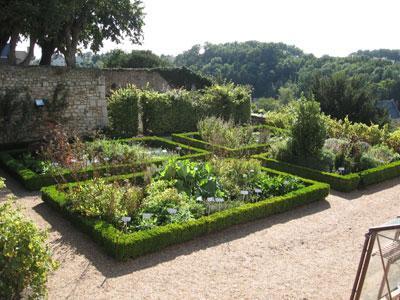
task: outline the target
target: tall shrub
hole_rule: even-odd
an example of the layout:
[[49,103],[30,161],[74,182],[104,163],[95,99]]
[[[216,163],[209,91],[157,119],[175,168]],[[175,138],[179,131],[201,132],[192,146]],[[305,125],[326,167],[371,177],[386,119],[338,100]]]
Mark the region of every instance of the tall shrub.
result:
[[228,120],[232,120],[237,123],[246,123],[250,120],[251,110],[251,90],[246,86],[241,86],[231,83],[224,85],[214,85],[204,89],[204,93],[202,99],[209,107],[209,112],[213,115]]
[[314,157],[318,155],[323,147],[326,136],[326,129],[324,120],[321,112],[319,103],[313,100],[300,99],[296,108],[296,115],[295,120],[291,128],[292,144],[293,155],[305,158],[308,157]]
[[145,134],[161,135],[176,132],[182,132],[195,131],[198,122],[205,117],[210,116],[214,116],[233,121],[237,123],[245,123],[250,120],[251,104],[251,98],[250,91],[247,87],[237,86],[231,84],[225,85],[215,85],[198,91],[176,90],[172,90],[165,93],[144,90],[141,95],[141,104],[143,108],[143,126]]
[[0,205],[0,299],[19,299],[22,293],[26,294],[29,298],[40,299],[46,296],[46,287],[47,277],[50,271],[56,267],[55,263],[51,258],[49,249],[45,244],[46,234],[38,229],[32,222],[28,221],[19,210],[12,207],[11,203],[7,203]]
[[138,106],[140,94],[140,90],[133,86],[129,86],[126,88],[118,89],[109,97],[108,102],[108,112],[110,128],[113,133],[119,136],[136,136],[138,132],[139,120],[139,106]]

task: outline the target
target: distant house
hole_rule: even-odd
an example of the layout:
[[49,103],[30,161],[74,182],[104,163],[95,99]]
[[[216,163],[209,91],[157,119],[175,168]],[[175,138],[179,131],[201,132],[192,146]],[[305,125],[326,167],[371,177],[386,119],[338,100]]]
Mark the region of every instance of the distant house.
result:
[[391,119],[400,119],[400,112],[396,103],[393,99],[389,100],[381,100],[376,103],[377,107],[383,109],[387,111]]

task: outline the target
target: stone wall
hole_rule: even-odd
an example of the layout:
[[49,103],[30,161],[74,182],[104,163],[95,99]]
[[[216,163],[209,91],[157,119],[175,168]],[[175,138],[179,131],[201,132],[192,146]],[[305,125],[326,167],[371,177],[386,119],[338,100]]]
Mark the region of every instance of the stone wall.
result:
[[[11,110],[7,111],[5,103],[0,103],[0,128],[0,144],[25,142],[40,139],[45,133],[47,129],[44,120],[48,119],[56,89],[62,86],[66,96],[66,107],[61,113],[57,114],[57,121],[61,122],[69,129],[79,134],[85,134],[99,128],[107,126],[107,111],[106,96],[110,90],[132,84],[142,88],[148,85],[155,90],[164,91],[170,89],[167,81],[160,76],[158,72],[140,69],[108,69],[104,70],[94,69],[74,69],[62,67],[51,67],[33,66],[27,67],[0,65],[0,94],[9,89],[26,89],[29,95],[29,100],[24,100],[29,107],[22,110],[22,104],[15,111]],[[41,108],[34,107],[34,99],[46,99],[46,105]],[[21,131],[17,134],[12,134],[15,130],[13,126]],[[24,111],[27,117],[23,118],[22,111]],[[5,134],[7,128],[12,133]]]
[[[0,102],[0,117],[10,118],[10,122],[2,125],[10,131],[22,131],[15,135],[4,136],[0,133],[0,143],[15,143],[36,140],[42,137],[47,129],[45,124],[52,115],[58,122],[62,122],[68,129],[73,130],[79,134],[84,134],[97,128],[107,126],[107,114],[105,92],[105,77],[97,70],[83,69],[79,70],[66,68],[44,67],[22,67],[0,66],[0,91],[11,89],[26,90],[29,97],[21,97],[18,101],[25,103],[14,103],[15,108],[7,108]],[[55,113],[56,108],[55,93],[56,89],[61,89],[65,99],[65,104],[62,111]],[[35,99],[45,99],[45,107],[39,107],[35,106]],[[28,117],[20,115],[28,113]],[[10,124],[14,121],[18,124]]]
[[158,72],[145,69],[103,69],[102,72],[105,77],[106,87],[106,91],[109,91],[118,88],[127,86],[129,84],[133,84],[139,88],[143,88],[147,86],[147,85],[151,88],[158,91],[165,91],[171,88],[168,83]]

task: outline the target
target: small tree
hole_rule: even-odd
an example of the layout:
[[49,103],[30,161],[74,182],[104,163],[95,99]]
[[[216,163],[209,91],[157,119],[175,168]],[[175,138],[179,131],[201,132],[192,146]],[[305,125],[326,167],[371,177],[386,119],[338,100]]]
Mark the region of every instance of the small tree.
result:
[[302,97],[296,106],[296,115],[294,123],[291,128],[292,143],[292,149],[293,155],[304,158],[318,156],[323,146],[326,136],[326,127],[321,112],[319,103],[313,100],[308,100]]

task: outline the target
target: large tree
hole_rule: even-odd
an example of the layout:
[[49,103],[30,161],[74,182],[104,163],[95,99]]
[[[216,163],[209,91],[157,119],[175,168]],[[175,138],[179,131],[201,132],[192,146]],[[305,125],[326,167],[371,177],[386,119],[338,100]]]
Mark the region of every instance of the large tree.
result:
[[0,19],[0,47],[10,40],[11,46],[10,63],[15,62],[15,47],[20,36],[30,37],[32,47],[37,43],[42,47],[42,58],[40,63],[45,65],[50,64],[52,55],[56,51],[61,52],[65,57],[68,66],[75,66],[75,57],[80,46],[88,47],[94,51],[98,51],[103,45],[105,38],[117,43],[126,37],[136,44],[140,43],[143,35],[142,28],[144,24],[143,20],[144,14],[141,0],[115,0],[111,1],[103,0],[13,0],[0,0],[0,4],[4,12]]
[[315,75],[312,82],[311,91],[317,101],[320,102],[322,111],[327,114],[338,119],[344,119],[347,115],[351,121],[367,123],[380,123],[385,120],[385,113],[376,107],[376,101],[373,96],[372,91],[367,82],[364,76],[356,75],[348,78],[344,72],[338,72],[330,76],[326,75]]

